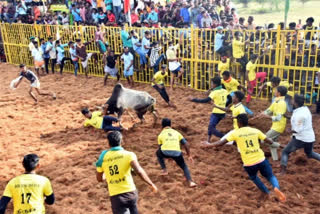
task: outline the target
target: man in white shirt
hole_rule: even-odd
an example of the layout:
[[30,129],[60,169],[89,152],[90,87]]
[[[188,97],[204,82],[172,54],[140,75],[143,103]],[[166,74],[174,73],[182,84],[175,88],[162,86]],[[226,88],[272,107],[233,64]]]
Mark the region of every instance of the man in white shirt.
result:
[[30,38],[30,42],[28,46],[29,48],[29,50],[32,54],[32,50],[33,50],[35,46],[34,47],[35,37],[31,36]]
[[312,115],[308,107],[304,106],[305,99],[303,95],[296,94],[294,97],[294,101],[293,103],[294,109],[293,114],[291,118],[292,134],[292,138],[288,145],[283,149],[281,157],[281,175],[284,175],[286,173],[287,165],[290,153],[303,148],[308,158],[312,158],[320,161],[320,154],[313,151],[313,147],[315,140],[315,134],[313,130],[312,123]]
[[45,64],[44,61],[42,49],[38,47],[38,43],[36,42],[34,42],[34,48],[32,50],[32,56],[34,59],[35,70],[36,70],[38,77],[40,77],[39,69],[41,68],[43,76],[44,74],[45,76],[44,65]]
[[56,42],[55,40],[54,42],[52,37],[49,37],[48,40],[46,48],[46,52],[49,52],[50,57],[51,61],[51,66],[53,75],[55,72],[55,66],[57,62],[56,46]]

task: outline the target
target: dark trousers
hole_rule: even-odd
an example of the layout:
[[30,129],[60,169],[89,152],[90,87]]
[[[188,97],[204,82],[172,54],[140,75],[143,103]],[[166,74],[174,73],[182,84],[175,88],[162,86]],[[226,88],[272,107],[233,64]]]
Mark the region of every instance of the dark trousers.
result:
[[319,115],[320,111],[320,96],[319,99],[316,103],[316,113],[318,113]]
[[232,102],[232,96],[230,95],[227,96],[227,100],[226,107],[228,107]]
[[44,58],[45,64],[45,70],[48,75],[49,73],[49,64],[50,58]]
[[69,60],[72,64],[73,62],[71,59],[71,58],[64,57],[61,62],[60,65],[60,74],[64,73],[63,72],[64,65],[66,60]]
[[[174,160],[177,164],[184,172],[184,174],[187,180],[190,181],[191,181],[191,176],[188,167],[185,162],[181,151],[179,156],[171,156],[164,154],[164,152],[159,148],[156,153],[158,161],[161,166],[162,169],[166,169],[165,160],[163,159],[168,158],[170,158]],[[170,152],[172,151],[167,151]]]
[[112,126],[112,122],[117,122],[118,120],[117,118],[109,116],[104,116],[103,119],[102,129],[107,132],[108,131],[119,131],[121,130],[120,127],[116,127]]
[[137,204],[138,196],[137,192],[135,190],[134,192],[130,192],[112,196],[110,198],[112,209],[113,214],[138,214]]
[[55,66],[57,62],[57,59],[51,59],[51,67],[53,75],[55,72]]
[[320,161],[320,154],[317,153],[313,151],[313,144],[315,143],[309,143],[298,140],[294,137],[292,137],[292,138],[288,145],[283,149],[281,157],[281,165],[286,166],[289,158],[290,153],[291,153],[299,149],[304,149],[304,151],[308,158],[312,158],[317,160]]
[[261,191],[265,193],[269,193],[269,191],[268,189],[263,183],[257,175],[257,174],[260,170],[261,175],[267,179],[271,184],[274,187],[272,188],[276,188],[280,189],[279,184],[277,179],[274,175],[271,167],[268,160],[266,158],[264,161],[258,164],[251,166],[244,166],[245,171],[248,173],[249,177],[256,185]]
[[155,65],[153,66],[154,72],[154,74],[158,72],[159,70],[159,66],[162,60],[163,61],[165,59],[165,55],[163,54],[160,55],[160,56],[156,61]]
[[240,76],[241,74],[240,78],[243,85],[245,81],[246,68],[247,62],[248,64],[248,60],[245,54],[244,56],[238,59],[236,59],[236,62],[240,63]]
[[162,98],[168,103],[169,103],[170,99],[169,101],[169,97],[164,86],[162,84],[163,88],[159,88],[158,85],[154,85],[153,88],[158,91]]
[[225,114],[220,114],[212,113],[211,115],[209,124],[208,129],[208,134],[209,136],[214,135],[217,137],[221,138],[225,135],[223,133],[219,132],[216,128],[216,127],[221,120],[225,117]]

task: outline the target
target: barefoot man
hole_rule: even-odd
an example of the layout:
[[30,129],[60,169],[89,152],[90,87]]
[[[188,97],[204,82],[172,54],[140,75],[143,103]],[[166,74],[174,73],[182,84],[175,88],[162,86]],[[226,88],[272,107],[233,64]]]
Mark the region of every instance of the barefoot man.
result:
[[20,80],[16,83],[15,88],[17,88],[21,82],[23,78],[23,77],[30,81],[31,85],[29,92],[30,95],[34,100],[36,104],[38,101],[32,91],[33,89],[34,88],[38,94],[38,95],[45,96],[52,96],[54,100],[56,97],[55,93],[48,93],[40,92],[40,82],[38,78],[32,71],[26,69],[28,68],[23,64],[22,64],[18,67],[20,67]]
[[280,191],[280,187],[277,179],[273,174],[271,166],[268,161],[265,157],[264,152],[261,150],[259,141],[263,141],[272,145],[273,141],[268,138],[259,130],[252,128],[248,126],[248,118],[247,114],[241,114],[237,116],[237,120],[239,129],[235,130],[228,135],[226,139],[222,139],[214,143],[203,143],[203,147],[215,147],[222,146],[228,142],[235,141],[240,152],[242,161],[243,161],[245,171],[248,173],[249,177],[256,185],[260,189],[264,195],[269,194],[269,190],[260,179],[257,175],[259,171],[271,184],[276,195],[281,202],[285,202],[286,198],[284,194]]
[[163,171],[162,173],[163,175],[167,175],[168,173],[166,169],[166,167],[164,159],[167,158],[173,159],[181,169],[182,169],[190,187],[194,187],[197,185],[192,180],[188,167],[185,162],[181,151],[180,144],[184,147],[187,153],[188,157],[190,161],[193,161],[190,153],[190,149],[186,140],[179,132],[171,128],[171,120],[165,117],[162,121],[162,125],[163,129],[159,136],[158,137],[158,143],[160,147],[159,148],[156,153],[158,160],[159,164],[160,164]]

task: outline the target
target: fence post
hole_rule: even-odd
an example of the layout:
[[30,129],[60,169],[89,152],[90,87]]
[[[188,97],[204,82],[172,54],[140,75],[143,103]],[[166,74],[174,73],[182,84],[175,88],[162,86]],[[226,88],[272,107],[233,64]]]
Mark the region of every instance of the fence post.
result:
[[277,32],[276,45],[276,49],[275,64],[275,68],[273,76],[278,76],[279,62],[280,53],[280,49],[281,31],[280,25],[278,25]]

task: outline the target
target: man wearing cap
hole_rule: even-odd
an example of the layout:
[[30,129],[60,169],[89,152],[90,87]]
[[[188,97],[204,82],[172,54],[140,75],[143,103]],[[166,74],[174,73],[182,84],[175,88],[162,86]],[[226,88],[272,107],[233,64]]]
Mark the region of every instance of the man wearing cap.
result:
[[215,52],[216,52],[221,55],[225,55],[225,54],[228,49],[228,47],[223,45],[225,37],[225,35],[223,33],[223,28],[224,27],[221,26],[217,27],[217,32],[215,36],[214,48]]
[[166,103],[168,103],[169,106],[174,107],[175,107],[170,100],[165,88],[164,83],[165,78],[168,77],[168,72],[166,71],[167,67],[164,63],[161,67],[161,71],[157,72],[153,77],[151,81],[152,83],[152,87],[159,92],[160,96],[164,99]]
[[31,36],[30,39],[29,47],[29,51],[32,52],[32,50],[36,47],[34,46],[35,38],[36,37]]

